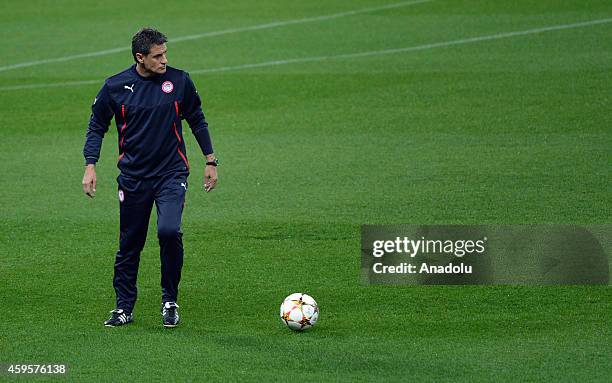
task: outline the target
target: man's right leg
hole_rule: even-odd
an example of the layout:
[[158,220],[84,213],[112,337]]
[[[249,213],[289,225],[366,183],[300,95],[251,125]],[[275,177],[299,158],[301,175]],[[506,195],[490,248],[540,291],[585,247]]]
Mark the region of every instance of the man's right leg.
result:
[[136,284],[140,255],[146,240],[148,225],[153,203],[153,193],[149,182],[145,180],[140,180],[120,175],[117,180],[119,185],[120,217],[120,240],[119,249],[116,255],[113,284],[116,292],[117,304],[117,309],[122,309],[130,314],[133,310],[137,296],[137,289]]

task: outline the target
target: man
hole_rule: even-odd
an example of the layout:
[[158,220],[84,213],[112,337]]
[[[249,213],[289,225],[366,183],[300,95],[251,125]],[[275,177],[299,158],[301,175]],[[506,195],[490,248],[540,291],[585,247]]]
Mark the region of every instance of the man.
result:
[[136,284],[140,255],[145,243],[151,210],[155,202],[158,217],[157,230],[160,248],[162,300],[162,319],[164,327],[176,327],[179,322],[177,299],[183,261],[181,222],[189,170],[182,130],[181,119],[187,121],[207,161],[204,173],[204,188],[207,193],[213,190],[217,182],[217,161],[214,154],[207,123],[201,108],[201,101],[193,83],[186,72],[167,66],[166,47],[167,38],[156,29],[143,28],[132,37],[132,54],[136,63],[129,68],[107,79],[94,101],[87,131],[84,152],[86,166],[82,183],[85,194],[93,199],[96,189],[96,176],[95,165],[99,158],[102,140],[114,115],[118,131],[118,197],[120,205],[120,240],[115,262],[113,283],[116,294],[116,307],[104,323],[108,328],[132,323],[137,293]]

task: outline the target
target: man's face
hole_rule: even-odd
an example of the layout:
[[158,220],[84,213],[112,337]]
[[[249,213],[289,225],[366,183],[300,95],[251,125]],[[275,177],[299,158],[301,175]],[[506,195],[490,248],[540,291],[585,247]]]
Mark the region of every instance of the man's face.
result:
[[143,66],[146,72],[153,74],[163,74],[166,72],[167,58],[166,56],[167,50],[166,44],[162,44],[160,45],[153,45],[150,49],[149,54],[145,55],[139,53],[135,54],[138,60]]

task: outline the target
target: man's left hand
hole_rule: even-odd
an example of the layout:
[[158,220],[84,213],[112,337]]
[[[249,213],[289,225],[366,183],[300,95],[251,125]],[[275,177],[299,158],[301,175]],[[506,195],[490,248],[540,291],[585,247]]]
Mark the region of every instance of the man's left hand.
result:
[[204,189],[207,193],[208,192],[212,191],[215,187],[217,182],[217,170],[216,166],[210,165],[206,165],[204,175]]

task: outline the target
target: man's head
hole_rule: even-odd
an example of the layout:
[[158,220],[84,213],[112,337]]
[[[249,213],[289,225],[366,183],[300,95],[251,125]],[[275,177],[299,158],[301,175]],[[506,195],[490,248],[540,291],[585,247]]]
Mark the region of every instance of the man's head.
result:
[[167,38],[163,33],[151,28],[143,28],[136,33],[132,39],[132,52],[134,59],[142,72],[152,75],[165,73],[167,61],[166,52],[166,46]]

